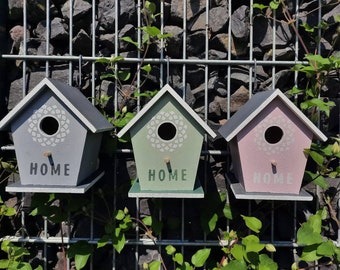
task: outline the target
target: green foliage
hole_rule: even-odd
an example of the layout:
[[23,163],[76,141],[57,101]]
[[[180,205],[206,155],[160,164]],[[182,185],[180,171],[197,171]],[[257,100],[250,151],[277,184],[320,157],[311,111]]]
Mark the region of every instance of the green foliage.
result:
[[16,212],[15,208],[7,206],[3,201],[1,197],[0,198],[0,223],[2,218],[2,217],[6,216],[8,217],[16,215],[17,212]]
[[[3,240],[1,244],[1,250],[7,254],[7,259],[0,259],[0,269],[4,269],[13,270],[17,269],[24,270],[33,270],[30,264],[24,261],[24,257],[30,255],[29,251],[25,248],[20,246],[13,245],[15,244],[9,241],[11,240]],[[38,266],[38,267],[34,269],[35,270],[42,270],[42,266]]]
[[130,229],[132,225],[132,221],[131,217],[127,208],[123,209],[125,210],[118,210],[114,213],[113,218],[112,220],[108,221],[108,222],[105,226],[105,233],[103,237],[98,241],[97,247],[99,248],[104,246],[111,242],[113,246],[118,253],[120,253],[124,247],[126,243],[126,241],[125,232],[126,232]]
[[[327,263],[328,265],[333,264],[337,265],[339,262],[340,248],[336,246],[333,241],[322,236],[322,225],[323,221],[327,218],[327,212],[326,208],[318,210],[316,214],[310,216],[306,222],[302,224],[297,233],[297,243],[304,246],[300,258],[301,261],[312,262],[316,261],[324,257],[330,259]],[[292,269],[296,269],[296,264],[293,264]]]
[[[278,268],[277,264],[264,252],[274,252],[276,251],[275,247],[271,244],[266,244],[262,243],[257,235],[250,234],[242,238],[241,244],[236,233],[232,231],[230,233],[226,233],[225,238],[226,242],[221,250],[225,253],[225,257],[222,263],[216,269],[230,270],[263,269],[274,270]],[[262,222],[258,219],[254,217],[242,216],[246,225],[249,229],[257,233],[259,233],[262,227]]]
[[79,270],[83,268],[86,264],[88,260],[94,249],[93,246],[86,241],[78,241],[78,242],[70,246],[70,247],[67,251],[67,255],[70,259],[74,258],[75,262],[76,269]]

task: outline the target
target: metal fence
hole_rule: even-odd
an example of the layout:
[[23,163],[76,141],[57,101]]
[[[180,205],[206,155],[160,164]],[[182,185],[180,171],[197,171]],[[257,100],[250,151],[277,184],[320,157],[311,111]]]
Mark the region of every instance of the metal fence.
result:
[[[126,240],[127,247],[120,255],[111,247],[100,260],[109,262],[104,269],[141,269],[141,257],[146,261],[151,257],[159,255],[149,250],[156,250],[164,255],[164,247],[170,244],[174,245],[185,255],[191,255],[196,248],[211,247],[218,253],[220,246],[217,236],[208,235],[200,229],[199,213],[191,211],[199,211],[195,205],[199,204],[200,199],[163,199],[163,209],[156,211],[159,219],[174,217],[180,220],[179,225],[175,231],[160,234],[157,240],[157,246],[143,237],[143,232],[138,225],[135,229],[135,234]],[[277,69],[283,67],[291,67],[303,61],[297,52],[293,61],[281,61],[276,59],[276,13],[272,14],[273,18],[272,55],[271,60],[257,60],[254,55],[253,39],[255,34],[252,21],[254,16],[253,0],[250,0],[249,26],[250,30],[248,52],[249,58],[245,59],[237,59],[229,53],[226,59],[220,60],[209,59],[209,13],[206,11],[205,33],[204,45],[205,49],[205,59],[191,59],[186,55],[187,30],[187,21],[185,15],[182,22],[183,38],[183,48],[182,57],[177,59],[167,57],[163,40],[160,45],[160,58],[150,58],[142,59],[139,52],[136,57],[125,57],[123,62],[136,66],[143,62],[158,65],[160,70],[160,88],[168,82],[161,78],[167,78],[169,71],[175,65],[181,67],[181,81],[183,89],[186,89],[188,66],[200,65],[204,67],[205,94],[203,115],[207,122],[209,114],[208,84],[211,67],[216,66],[226,71],[229,102],[231,94],[230,90],[232,67],[240,65],[247,66],[249,70],[249,96],[251,97],[257,86],[256,75],[256,67],[261,66],[271,67],[272,80],[271,87],[275,87]],[[264,202],[259,202],[252,200],[232,201],[233,206],[246,212],[243,214],[261,216],[269,227],[263,229],[267,232],[264,240],[272,243],[281,251],[282,257],[275,258],[282,264],[282,269],[288,268],[293,261],[287,262],[286,256],[294,261],[298,246],[295,242],[298,223],[303,212],[299,212],[307,203],[293,201],[289,202],[272,201]],[[73,7],[75,0],[69,0],[70,10],[68,26],[69,34],[68,52],[68,56],[49,55],[50,17],[50,9],[46,8],[46,54],[40,55],[28,55],[26,45],[28,38],[25,30],[23,36],[23,53],[19,55],[6,54],[1,56],[9,61],[23,60],[22,65],[22,96],[26,95],[28,77],[26,71],[28,62],[35,61],[45,62],[44,72],[47,77],[51,76],[50,61],[68,64],[68,81],[71,85],[74,81],[74,74],[80,69],[83,63],[87,62],[91,64],[91,96],[96,97],[96,70],[95,61],[99,59],[96,49],[97,40],[96,31],[96,9],[92,8],[92,27],[91,33],[92,51],[90,55],[74,55],[72,39],[76,33],[73,33]],[[46,218],[43,219],[43,232],[38,236],[27,236],[23,229],[18,235],[8,237],[11,241],[36,245],[39,250],[39,257],[44,261],[44,269],[50,269],[50,261],[54,259],[60,246],[75,243],[80,240],[85,240],[95,245],[99,240],[93,218],[81,225],[87,228],[88,235],[83,237],[73,237],[71,233],[73,224],[70,219],[63,224],[64,236],[50,236],[49,230],[50,224]],[[153,199],[118,197],[113,196],[109,203],[113,210],[126,205],[132,209],[132,215],[138,218],[148,214],[143,212],[151,203],[158,204]],[[128,149],[118,149],[114,156],[114,166],[110,178],[115,189],[121,176],[121,168],[126,165],[126,161],[133,160],[132,150]],[[206,182],[209,178],[207,166],[211,165],[209,158],[217,156],[219,160],[229,158],[226,149],[209,149],[207,145],[202,154]],[[27,0],[23,0],[23,13],[22,24],[24,29],[28,29],[27,16],[27,8],[31,3]],[[164,19],[165,1],[160,1],[160,24],[162,32],[165,26]],[[136,0],[138,18],[136,28],[142,25],[141,11],[143,0]],[[115,34],[115,55],[119,55],[118,23],[116,23]],[[226,220],[222,225],[225,230],[232,229],[241,225]],[[24,210],[22,214],[21,225],[24,229],[30,220]],[[98,258],[91,257],[90,269],[98,269]],[[113,0],[115,4],[116,22],[120,21],[118,9],[119,0]],[[303,1],[292,2],[297,15]],[[293,51],[298,52],[301,46],[296,35]],[[187,14],[190,1],[183,1],[183,13]],[[31,194],[22,194],[22,203],[28,202]],[[235,1],[228,1],[228,11],[230,16]],[[232,37],[232,22],[229,21],[227,32]],[[307,205],[312,209],[318,205],[317,200]],[[315,12],[320,22],[322,16],[320,8]],[[206,0],[205,5],[206,10],[211,8],[210,0]],[[228,39],[228,51],[232,50],[232,39]],[[93,201],[95,190],[89,190],[89,196]],[[227,204],[231,196],[230,191],[227,187]],[[91,0],[92,7],[96,6],[98,1]],[[46,0],[45,7],[51,6],[50,0]],[[71,262],[67,261],[67,269],[71,269]],[[318,6],[322,7],[322,1],[318,0]],[[139,72],[137,84],[141,81]],[[294,22],[298,29],[298,19]],[[229,108],[227,114],[229,118],[231,113]],[[102,204],[94,200],[92,204]],[[58,248],[52,250],[51,245]]]

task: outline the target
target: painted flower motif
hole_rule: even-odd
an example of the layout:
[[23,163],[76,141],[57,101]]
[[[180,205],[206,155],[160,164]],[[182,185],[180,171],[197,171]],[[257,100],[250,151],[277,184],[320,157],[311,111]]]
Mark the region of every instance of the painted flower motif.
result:
[[187,140],[187,127],[182,116],[178,115],[173,111],[167,112],[161,111],[153,117],[147,125],[147,138],[150,142],[152,147],[157,149],[161,152],[172,152],[182,146],[186,138]]
[[[275,154],[279,154],[289,150],[291,146],[295,139],[294,136],[294,130],[292,125],[290,121],[286,117],[280,116],[275,117],[268,117],[263,120],[256,128],[255,134],[254,141],[258,149],[264,152],[269,155]],[[265,137],[269,136],[265,133],[272,129],[277,132],[271,136],[275,136],[273,143]]]
[[[28,132],[31,134],[33,141],[38,143],[42,146],[55,146],[59,143],[63,142],[70,131],[69,128],[70,120],[66,116],[65,111],[61,109],[56,105],[51,106],[43,105],[39,110],[35,111],[33,115],[28,119]],[[41,126],[43,119],[46,119],[46,117],[52,118],[54,122],[56,122],[55,132],[53,134],[49,134],[43,131]]]

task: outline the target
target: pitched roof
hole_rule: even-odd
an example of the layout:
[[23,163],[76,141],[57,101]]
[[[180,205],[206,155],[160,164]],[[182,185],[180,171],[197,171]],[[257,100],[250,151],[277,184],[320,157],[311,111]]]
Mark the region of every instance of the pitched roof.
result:
[[196,113],[175,91],[170,85],[166,84],[139,112],[136,115],[116,136],[121,137],[131,128],[146,114],[148,110],[156,104],[160,99],[167,94],[170,94],[181,106],[185,111],[187,111],[194,121],[196,121],[212,138],[216,137],[216,134]]
[[270,90],[261,92],[256,94],[243,106],[217,131],[228,141],[232,140],[248,123],[249,123],[265,108],[276,98],[280,99],[301,121],[307,128],[313,132],[315,138],[324,141],[328,139],[306,116],[296,107],[294,103],[289,100],[279,89],[275,90]]
[[8,125],[29,106],[42,93],[46,91],[51,91],[61,100],[63,104],[71,110],[75,114],[79,121],[83,123],[91,132],[96,133],[107,131],[112,129],[113,127],[105,118],[87,99],[78,89],[53,79],[49,78],[45,78],[36,86],[0,121],[0,130],[8,129]]

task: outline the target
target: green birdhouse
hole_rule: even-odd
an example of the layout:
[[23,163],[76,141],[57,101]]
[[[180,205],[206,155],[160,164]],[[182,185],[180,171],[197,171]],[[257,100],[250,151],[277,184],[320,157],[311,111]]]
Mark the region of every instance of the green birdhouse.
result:
[[203,197],[203,191],[196,176],[200,157],[203,139],[206,132],[212,137],[217,136],[214,132],[169,85],[165,85],[150,102],[148,102],[138,114],[118,133],[118,137],[121,137],[129,131],[130,133],[137,171],[138,179],[132,187],[129,193],[129,197],[165,197],[186,198]]

